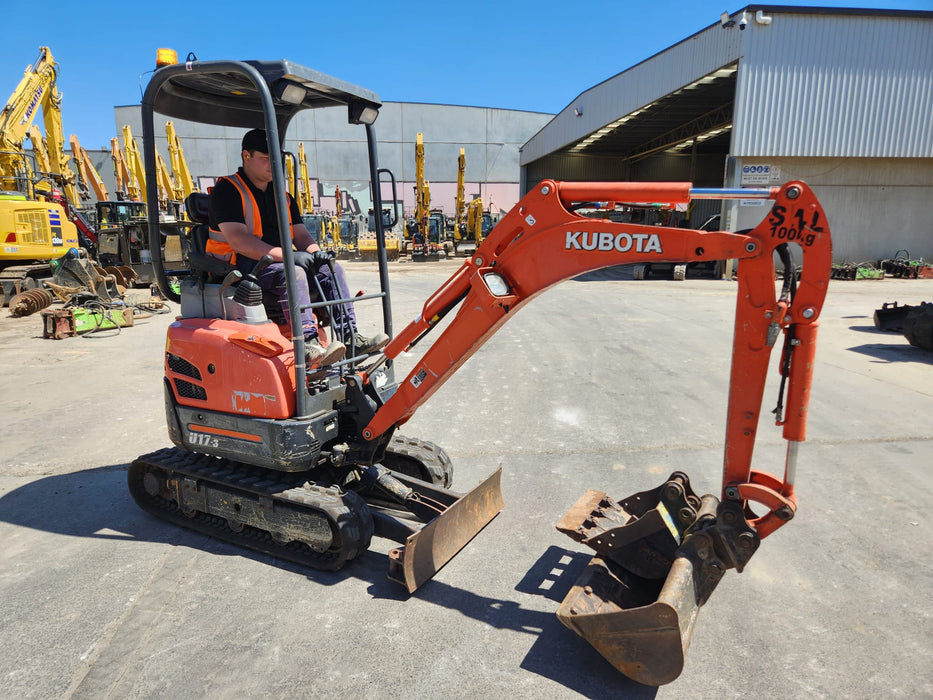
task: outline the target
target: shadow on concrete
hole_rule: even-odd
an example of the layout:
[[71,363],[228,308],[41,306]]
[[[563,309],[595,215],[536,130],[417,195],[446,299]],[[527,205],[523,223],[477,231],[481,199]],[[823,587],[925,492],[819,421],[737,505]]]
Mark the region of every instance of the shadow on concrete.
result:
[[[32,529],[69,536],[109,540],[154,542],[187,547],[223,556],[239,556],[272,565],[278,568],[303,575],[316,582],[329,585],[348,578],[348,573],[317,571],[209,537],[162,521],[140,509],[128,491],[126,477],[129,464],[116,464],[70,473],[41,477],[0,497],[0,521]],[[384,556],[386,569],[388,557]]]
[[[514,600],[503,600],[480,595],[433,579],[412,595],[417,598],[459,612],[465,616],[496,628],[533,635],[536,639],[521,663],[521,668],[551,680],[585,697],[596,699],[611,697],[650,699],[656,696],[657,688],[642,685],[626,677],[619,672],[584,640],[563,626],[555,615],[556,609],[591,558],[590,554],[569,551],[552,545],[535,563],[514,589],[521,593],[541,596],[555,603],[553,612],[529,609]],[[374,596],[383,597],[384,583],[373,583],[369,590]],[[396,598],[398,586],[393,586],[390,597]]]
[[867,344],[848,348],[850,351],[873,357],[879,362],[892,363],[910,362],[933,365],[933,352],[910,345],[905,338],[902,345],[880,344]]
[[221,556],[235,556],[250,559],[300,575],[316,583],[329,586],[353,577],[369,583],[368,591],[373,597],[402,601],[412,597],[453,610],[495,628],[531,634],[537,638],[521,664],[524,669],[550,679],[586,697],[655,698],[657,689],[638,684],[615,670],[587,642],[562,626],[554,612],[590,559],[590,555],[552,546],[542,555],[514,589],[520,593],[541,596],[555,603],[553,613],[523,608],[518,602],[479,595],[433,578],[411,596],[402,587],[386,578],[389,560],[386,554],[369,550],[337,572],[318,571],[228,543],[166,523],[138,508],[126,487],[127,464],[116,464],[72,473],[40,477],[0,497],[0,521],[23,527],[66,536],[106,540],[150,542],[186,547]]
[[[884,331],[880,330],[873,325],[866,325],[862,326],[849,326],[849,330],[857,332],[869,333],[886,337],[892,337],[903,334],[893,331]],[[862,318],[861,316],[856,318]]]
[[[589,698],[619,697],[645,699],[655,698],[658,689],[643,685],[622,675],[586,641],[562,625],[555,614],[548,614],[541,631],[522,663],[522,668],[548,678]],[[560,604],[591,559],[592,553],[574,552],[551,545],[516,587],[517,591],[533,595],[538,595]],[[560,644],[554,644],[553,639],[560,639]]]

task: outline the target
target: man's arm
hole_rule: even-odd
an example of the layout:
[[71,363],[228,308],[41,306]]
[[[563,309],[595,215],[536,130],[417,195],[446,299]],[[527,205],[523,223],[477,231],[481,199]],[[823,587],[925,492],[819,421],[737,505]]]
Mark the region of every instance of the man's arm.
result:
[[224,236],[228,245],[237,253],[258,261],[262,256],[267,254],[271,255],[274,261],[279,262],[283,260],[281,247],[273,247],[266,243],[262,239],[251,234],[244,223],[234,222],[219,223],[219,229]]
[[295,223],[292,227],[293,240],[295,248],[300,251],[305,251],[311,253],[320,250],[319,246],[314,240],[304,223]]

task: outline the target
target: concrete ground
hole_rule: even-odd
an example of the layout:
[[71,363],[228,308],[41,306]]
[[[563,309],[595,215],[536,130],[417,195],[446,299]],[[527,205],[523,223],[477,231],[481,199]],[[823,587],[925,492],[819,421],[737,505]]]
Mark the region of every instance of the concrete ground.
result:
[[[0,383],[4,431],[0,451],[0,647],[0,698],[366,697],[370,698],[933,697],[933,567],[930,470],[933,441],[933,355],[872,327],[872,311],[886,301],[933,301],[933,281],[833,282],[823,311],[807,441],[800,449],[797,518],[765,541],[744,573],[729,572],[700,614],[682,676],[668,687],[648,688],[626,679],[554,617],[559,603],[590,556],[553,526],[588,487],[619,498],[659,485],[673,469],[688,471],[698,491],[719,491],[735,286],[728,281],[627,281],[623,272],[607,271],[556,287],[521,310],[404,426],[403,433],[440,443],[454,460],[456,489],[466,490],[501,465],[505,510],[432,580],[410,597],[385,577],[391,543],[376,539],[371,549],[339,573],[314,572],[207,539],[156,520],[136,507],[125,487],[126,465],[138,455],[166,445],[161,382],[165,329],[172,315],[151,317],[124,331],[58,341],[42,339],[40,318],[12,319],[0,311]],[[454,269],[451,263],[392,266],[395,330],[417,315],[422,302]],[[762,420],[755,467],[781,474],[785,452],[779,430]],[[347,265],[352,285],[372,291],[377,280],[372,264]],[[777,382],[766,388],[765,416],[777,399]],[[374,329],[378,308],[363,307],[367,329]],[[419,350],[397,364],[410,370]]]

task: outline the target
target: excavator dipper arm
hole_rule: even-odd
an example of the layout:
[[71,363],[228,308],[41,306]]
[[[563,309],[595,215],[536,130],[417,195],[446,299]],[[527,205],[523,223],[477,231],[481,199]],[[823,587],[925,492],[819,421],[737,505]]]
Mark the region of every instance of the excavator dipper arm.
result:
[[[741,571],[762,539],[791,519],[795,512],[794,477],[797,447],[803,441],[815,351],[817,323],[830,278],[831,242],[825,214],[812,191],[801,181],[761,190],[699,190],[686,183],[565,183],[545,181],[524,197],[496,226],[473,256],[425,303],[421,313],[384,348],[384,359],[392,359],[422,340],[449,313],[459,306],[457,314],[361,432],[364,440],[378,442],[403,423],[520,307],[553,285],[588,271],[626,263],[740,260],[721,499],[693,493],[686,475],[676,471],[661,487],[616,502],[603,493],[589,490],[564,516],[557,528],[595,550],[597,555],[557,612],[561,620],[596,647],[617,669],[643,683],[659,685],[679,676],[697,613],[728,567]],[[619,203],[684,203],[697,199],[756,198],[774,200],[769,213],[757,227],[744,233],[710,232],[629,224],[585,217],[570,211],[574,203],[612,201]],[[751,468],[770,356],[782,334],[781,391],[777,420],[789,445],[783,476]],[[776,290],[775,254],[785,262],[783,289]],[[803,254],[799,279],[789,251],[790,243]],[[750,505],[765,509],[756,516]]]

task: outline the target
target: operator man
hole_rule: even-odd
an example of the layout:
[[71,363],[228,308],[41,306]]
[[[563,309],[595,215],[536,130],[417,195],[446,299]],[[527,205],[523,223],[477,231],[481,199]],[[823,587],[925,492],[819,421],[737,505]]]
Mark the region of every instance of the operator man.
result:
[[[234,265],[245,275],[252,271],[258,260],[266,254],[271,255],[274,262],[266,267],[257,277],[259,285],[279,300],[288,319],[288,312],[284,268],[272,182],[273,178],[266,134],[263,129],[253,129],[244,135],[241,145],[242,165],[234,175],[220,178],[210,192],[210,222],[211,238],[207,245],[207,252]],[[287,193],[295,262],[299,305],[310,304],[309,282],[312,275],[316,277],[328,300],[350,297],[342,266],[334,265],[334,275],[327,263],[333,255],[320,250],[304,224],[295,200]],[[309,308],[301,312],[302,329],[305,337],[306,359],[309,367],[322,367],[343,359],[346,350],[345,345],[334,337],[325,348],[319,341],[317,320]],[[353,337],[356,355],[378,350],[388,342],[388,336],[382,332],[370,337],[359,334],[352,302],[329,307],[333,328],[345,337]]]

